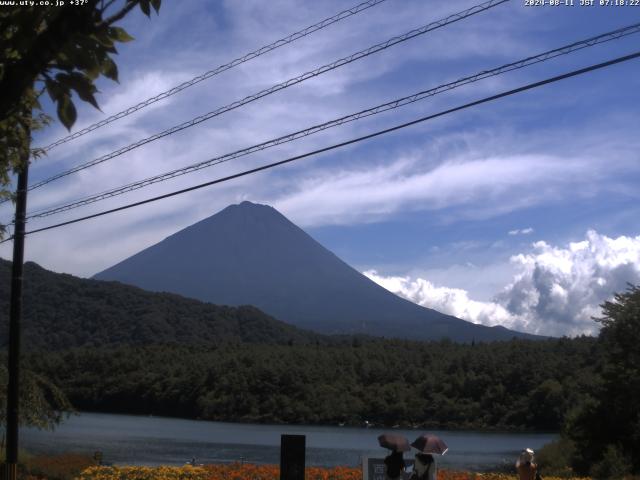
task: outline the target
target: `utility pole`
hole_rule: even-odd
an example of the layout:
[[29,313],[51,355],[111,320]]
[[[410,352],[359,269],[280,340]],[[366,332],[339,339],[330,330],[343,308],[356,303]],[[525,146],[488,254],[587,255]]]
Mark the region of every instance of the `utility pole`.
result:
[[[20,335],[21,331],[23,271],[25,224],[28,179],[29,157],[29,149],[27,148],[22,168],[18,174],[17,182],[15,219],[13,245],[13,255],[11,287],[9,333],[8,372],[6,427],[6,466],[5,479],[10,480],[17,480],[18,450],[19,396]],[[31,135],[29,130],[26,138]]]

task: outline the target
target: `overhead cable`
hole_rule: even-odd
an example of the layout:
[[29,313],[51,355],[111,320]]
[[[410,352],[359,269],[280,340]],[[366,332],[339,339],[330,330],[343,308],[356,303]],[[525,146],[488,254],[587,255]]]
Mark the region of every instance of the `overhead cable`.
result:
[[206,168],[320,132],[324,130],[407,105],[474,82],[539,63],[589,47],[602,43],[640,32],[640,23],[637,23],[560,47],[488,70],[484,70],[471,76],[467,76],[451,82],[354,113],[245,148],[181,168],[153,176],[61,205],[56,207],[30,212],[26,218],[41,218],[80,207],[140,189],[151,185]]
[[[634,59],[640,57],[640,51],[637,52],[583,68],[532,83],[456,107],[423,117],[369,134],[336,144],[245,171],[222,178],[217,179],[165,194],[100,212],[82,217],[25,232],[26,235],[45,231],[80,222],[154,202],[252,174],[319,154],[363,141],[452,113],[546,85]],[[0,243],[7,242],[14,237],[10,237]]]
[[199,116],[163,131],[95,159],[76,166],[70,169],[52,176],[29,186],[29,191],[38,188],[59,179],[109,160],[149,143],[193,126],[271,94],[351,63],[421,35],[469,17],[511,0],[490,0],[460,12],[389,39],[384,42],[375,45],[280,83],[210,112]]
[[216,68],[195,77],[159,94],[141,102],[109,117],[62,138],[42,148],[47,151],[84,135],[164,99],[174,95],[190,87],[221,73],[295,41],[305,37],[315,32],[386,1],[388,0],[368,0],[353,7],[342,11],[315,24],[307,27],[265,46],[246,54]]

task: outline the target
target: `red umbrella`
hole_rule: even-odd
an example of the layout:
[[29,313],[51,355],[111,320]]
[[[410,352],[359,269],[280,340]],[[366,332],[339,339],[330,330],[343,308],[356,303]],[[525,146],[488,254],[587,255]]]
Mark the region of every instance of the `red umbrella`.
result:
[[436,435],[428,434],[423,434],[410,445],[424,453],[430,454],[434,454],[443,455],[447,452],[448,448],[445,442]]
[[386,433],[379,436],[378,439],[380,446],[395,451],[401,452],[410,450],[409,442],[405,437],[400,435]]

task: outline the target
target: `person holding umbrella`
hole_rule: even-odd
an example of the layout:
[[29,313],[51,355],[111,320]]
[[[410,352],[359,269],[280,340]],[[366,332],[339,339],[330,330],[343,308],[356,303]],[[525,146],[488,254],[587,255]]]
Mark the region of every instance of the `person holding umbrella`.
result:
[[534,451],[529,448],[525,448],[521,453],[516,463],[516,469],[518,473],[519,480],[533,480],[537,478],[537,466],[534,462]]
[[415,455],[414,469],[410,480],[437,480],[437,466],[433,455],[420,452]]
[[415,462],[411,480],[437,480],[437,467],[435,459],[433,455],[444,455],[448,449],[447,445],[437,436],[428,434],[424,434],[417,438],[411,445],[419,451],[415,456]]
[[378,437],[379,443],[382,447],[390,449],[391,453],[384,459],[385,469],[385,475],[387,479],[394,480],[401,478],[403,473],[405,470],[405,465],[402,452],[410,450],[409,442],[406,438],[400,435],[390,434],[383,434]]

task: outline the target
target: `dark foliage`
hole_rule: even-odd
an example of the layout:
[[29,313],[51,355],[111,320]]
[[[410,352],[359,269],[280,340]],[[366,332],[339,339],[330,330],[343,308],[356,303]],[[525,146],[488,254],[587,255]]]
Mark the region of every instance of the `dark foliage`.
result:
[[66,392],[74,405],[80,410],[162,415],[230,421],[329,424],[341,423],[360,424],[366,420],[374,424],[458,428],[490,428],[558,430],[566,412],[593,383],[593,363],[597,355],[595,338],[579,338],[542,341],[517,340],[487,344],[461,345],[445,341],[436,343],[365,339],[322,345],[281,345],[159,346],[81,349],[32,355],[28,362],[32,368],[50,378]]
[[565,437],[562,437],[544,446],[536,452],[536,461],[539,471],[542,472],[543,478],[550,476],[564,478],[570,478],[575,477],[575,473],[570,466],[571,460],[575,454],[575,446],[573,442]]
[[[19,412],[19,424],[42,429],[52,429],[64,419],[73,409],[66,396],[59,388],[45,377],[28,370],[23,367],[20,373]],[[0,412],[7,412],[7,391],[8,383],[7,360],[5,352],[0,352]],[[3,414],[0,418],[0,426],[5,427],[6,418]]]
[[[116,44],[133,40],[127,32],[116,24],[137,6],[145,15],[150,16],[150,6],[158,13],[162,0],[127,0],[123,2],[88,0],[75,8],[45,8],[35,2],[3,6],[0,10],[0,106],[0,198],[10,197],[11,172],[22,170],[31,153],[34,159],[44,154],[43,148],[31,149],[31,133],[47,125],[51,119],[42,109],[39,99],[46,90],[56,109],[58,118],[68,130],[75,123],[77,115],[73,96],[98,108],[95,96],[98,92],[95,82],[101,75],[117,82],[118,72],[114,57],[117,53]],[[4,234],[4,226],[0,225],[0,234]]]
[[598,478],[618,478],[631,472],[636,474],[640,473],[640,389],[640,288],[632,286],[626,292],[615,295],[614,301],[603,303],[603,318],[597,320],[603,325],[598,342],[602,353],[597,370],[599,382],[590,390],[589,394],[569,416],[566,428],[566,436],[575,442],[576,450],[573,460],[573,466],[578,473],[592,475]]
[[[383,425],[423,426],[431,428],[479,428],[559,430],[569,410],[599,385],[595,370],[602,353],[595,338],[559,339],[539,341],[515,340],[504,342],[461,344],[445,341],[427,343],[366,337],[328,337],[301,330],[273,319],[253,307],[232,308],[208,304],[165,293],[152,293],[114,282],[88,280],[49,272],[32,263],[25,264],[25,367],[59,386],[78,410],[162,415],[230,421],[324,424],[370,422]],[[9,262],[0,261],[0,309],[7,312]],[[0,331],[0,338],[6,341],[6,331]]]

